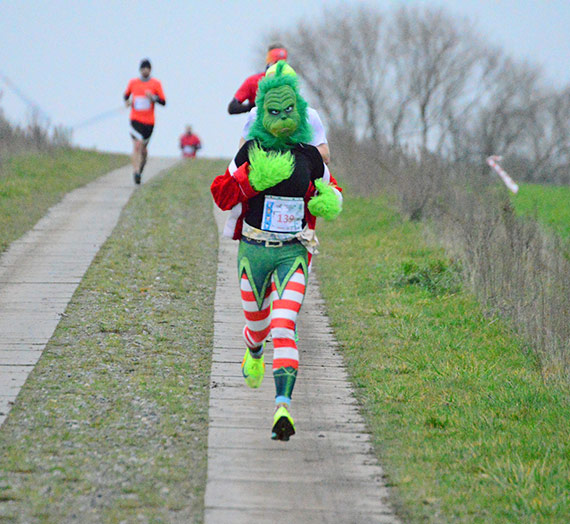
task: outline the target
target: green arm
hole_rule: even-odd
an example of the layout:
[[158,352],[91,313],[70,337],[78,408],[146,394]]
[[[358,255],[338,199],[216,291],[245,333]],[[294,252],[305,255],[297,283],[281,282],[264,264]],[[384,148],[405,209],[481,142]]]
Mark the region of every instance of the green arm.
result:
[[341,201],[331,185],[327,184],[323,179],[317,179],[314,183],[317,190],[318,194],[310,199],[308,203],[308,209],[315,217],[322,217],[328,220],[331,220],[337,217],[340,213],[342,209]]
[[249,177],[249,181],[252,187],[257,191],[262,191],[276,185],[280,182],[290,177],[293,172],[294,166],[294,160],[293,155],[289,152],[282,153],[274,151],[267,152],[255,145],[250,148],[249,155],[249,162],[250,166]]

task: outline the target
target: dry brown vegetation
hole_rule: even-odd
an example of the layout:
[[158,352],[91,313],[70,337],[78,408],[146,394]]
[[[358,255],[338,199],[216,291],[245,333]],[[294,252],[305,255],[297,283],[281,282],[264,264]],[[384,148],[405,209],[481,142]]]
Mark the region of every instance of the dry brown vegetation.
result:
[[465,279],[492,315],[498,313],[512,320],[518,331],[523,334],[536,356],[545,376],[570,376],[570,262],[557,237],[541,228],[535,221],[516,216],[506,189],[491,182],[470,166],[449,163],[438,157],[426,155],[420,160],[389,150],[382,152],[364,144],[351,144],[349,148],[337,137],[331,148],[336,155],[339,170],[350,186],[350,190],[362,194],[368,194],[372,191],[386,191],[391,194],[402,215],[412,220],[423,220],[437,242],[443,242],[450,256],[461,261]]
[[[58,148],[71,146],[71,138],[69,130],[59,126],[53,126],[47,121],[41,118],[37,110],[33,110],[28,114],[27,123],[23,126],[19,126],[7,120],[0,106],[0,169],[2,159],[9,155],[19,154],[25,152],[47,152]],[[3,93],[0,90],[0,102]]]
[[570,183],[570,87],[558,90],[545,86],[537,67],[516,61],[482,41],[468,21],[455,19],[441,10],[404,8],[388,12],[358,5],[341,12],[324,12],[321,24],[301,23],[288,33],[272,33],[269,38],[282,40],[290,50],[291,62],[300,75],[311,103],[321,112],[328,126],[333,161],[353,191],[365,194],[382,190],[393,196],[403,216],[413,220],[424,220],[439,242],[443,242],[451,256],[460,259],[465,279],[491,313],[501,312],[525,336],[545,375],[570,376],[570,262],[554,237],[540,229],[535,222],[516,217],[505,189],[497,184],[485,162],[487,155],[501,154],[518,179],[557,183]]

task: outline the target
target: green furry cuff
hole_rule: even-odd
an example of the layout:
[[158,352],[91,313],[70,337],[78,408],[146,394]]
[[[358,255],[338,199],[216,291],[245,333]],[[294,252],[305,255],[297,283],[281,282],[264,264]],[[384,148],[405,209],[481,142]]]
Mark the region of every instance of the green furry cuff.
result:
[[249,151],[249,162],[250,166],[249,177],[249,181],[252,187],[257,191],[262,191],[276,185],[280,182],[290,177],[293,172],[294,166],[294,160],[293,155],[289,152],[282,153],[275,151],[266,152],[257,145],[253,145]]
[[341,202],[337,194],[331,186],[321,179],[317,179],[315,182],[315,186],[318,191],[318,195],[314,196],[308,203],[308,209],[315,217],[322,217],[328,220],[331,220],[337,217],[340,213],[342,209]]

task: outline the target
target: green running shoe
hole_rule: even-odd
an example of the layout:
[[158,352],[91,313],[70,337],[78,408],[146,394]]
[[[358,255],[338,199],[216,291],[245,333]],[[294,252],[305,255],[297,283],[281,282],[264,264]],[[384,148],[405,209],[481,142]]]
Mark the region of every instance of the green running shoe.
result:
[[243,376],[247,385],[251,388],[259,388],[263,380],[265,371],[264,354],[259,358],[253,358],[248,347],[244,356],[241,367]]
[[293,419],[289,413],[286,404],[279,404],[274,416],[274,423],[271,437],[273,440],[288,441],[291,436],[295,434],[295,427]]

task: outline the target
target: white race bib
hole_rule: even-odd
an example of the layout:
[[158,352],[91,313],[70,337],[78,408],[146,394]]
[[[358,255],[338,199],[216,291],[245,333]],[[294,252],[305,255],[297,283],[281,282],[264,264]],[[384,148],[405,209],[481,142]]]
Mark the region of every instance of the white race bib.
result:
[[151,108],[151,101],[145,96],[139,96],[134,98],[133,105],[134,109],[140,111],[147,110]]
[[297,233],[303,229],[302,222],[304,215],[304,199],[300,197],[265,196],[263,215],[261,229],[267,231]]
[[187,145],[183,146],[183,152],[188,153],[193,153],[194,149],[194,147],[192,146]]

